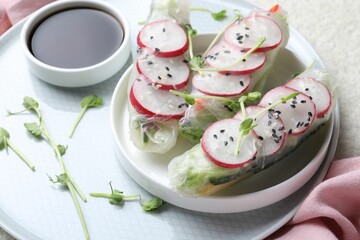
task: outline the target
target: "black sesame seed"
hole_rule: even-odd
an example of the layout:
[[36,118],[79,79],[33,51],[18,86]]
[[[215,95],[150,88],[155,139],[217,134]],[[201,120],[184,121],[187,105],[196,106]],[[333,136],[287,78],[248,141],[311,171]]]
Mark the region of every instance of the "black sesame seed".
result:
[[168,73],[167,75],[170,79],[172,76],[172,75]]
[[136,80],[139,82],[143,81],[142,80],[138,78]]
[[234,139],[232,136],[231,136],[229,137],[230,141],[232,141],[233,143]]
[[304,104],[305,102],[306,104],[306,100],[301,100],[300,102]]
[[169,67],[166,66],[165,68],[168,72],[169,71]]
[[309,91],[309,88],[305,88],[305,91]]
[[212,136],[216,139],[217,139],[217,135],[215,134]]
[[226,71],[225,76],[230,76],[231,74],[231,72],[227,72]]
[[163,27],[162,32],[165,32],[167,30],[164,28]]
[[268,121],[268,125],[269,127],[272,123],[272,121]]
[[281,128],[280,126],[278,130],[281,131],[285,129],[284,126],[281,126]]
[[228,142],[226,141],[224,141],[224,145],[227,146],[228,144]]
[[289,129],[288,132],[288,134],[292,134],[292,129]]
[[229,50],[226,50],[223,52],[228,54],[232,52]]
[[314,100],[313,99],[310,95],[309,98],[310,100]]
[[243,81],[239,81],[239,83],[243,88],[244,84]]
[[242,59],[243,62],[246,62],[246,59]]
[[249,38],[249,35],[247,34],[244,35],[246,36],[244,37]]
[[159,48],[155,48],[155,51],[158,52],[161,50]]
[[296,128],[300,128],[299,127],[301,123],[302,122],[298,122],[296,126]]
[[147,63],[148,65],[152,65],[154,63],[152,61],[148,61]]
[[162,79],[159,75],[158,78],[160,81]]
[[259,140],[263,141],[265,139],[263,137],[259,135],[258,138]]
[[238,40],[242,40],[242,39],[244,36],[243,35],[239,35],[236,39]]
[[241,49],[240,52],[242,52],[242,53],[247,51],[245,49]]
[[289,105],[293,108],[296,108],[296,105],[293,104]]
[[243,44],[243,42],[242,41],[238,41],[239,44]]
[[153,36],[150,36],[150,39],[153,39]]
[[249,27],[245,27],[245,30],[249,30],[250,28]]
[[184,59],[183,62],[184,63],[188,63],[188,60]]
[[219,54],[219,52],[217,52],[213,55],[218,56]]
[[313,116],[312,112],[308,112],[308,116],[312,117]]
[[224,133],[225,131],[225,129],[221,129],[220,132],[220,133]]
[[297,104],[297,101],[293,100],[292,102],[293,104]]
[[309,125],[309,123],[305,123],[304,126],[304,127],[308,127]]
[[279,139],[274,139],[274,142],[278,144],[280,141]]

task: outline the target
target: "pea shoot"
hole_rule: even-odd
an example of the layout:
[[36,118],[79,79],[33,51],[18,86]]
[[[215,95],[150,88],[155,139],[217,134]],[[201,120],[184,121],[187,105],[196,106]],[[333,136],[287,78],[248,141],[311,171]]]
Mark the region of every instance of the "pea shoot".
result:
[[218,12],[214,12],[206,8],[200,7],[194,7],[189,10],[194,11],[198,11],[210,13],[213,19],[217,21],[221,21],[227,17],[227,12],[226,10],[222,10]]
[[21,152],[19,148],[10,141],[10,136],[9,132],[5,129],[1,127],[0,128],[0,151],[6,149],[7,151],[8,147],[14,151],[28,166],[32,171],[35,171],[35,167],[27,157]]
[[130,195],[124,195],[123,191],[120,191],[116,189],[113,189],[112,184],[113,183],[109,182],[110,190],[111,188],[111,193],[90,193],[90,196],[100,198],[104,198],[109,199],[109,203],[111,204],[118,205],[122,205],[124,204],[124,200],[129,199],[134,199],[138,198],[141,205],[144,211],[151,211],[160,208],[165,202],[161,199],[157,197],[152,197],[149,201],[145,202],[142,201],[142,198],[140,194]]
[[103,105],[103,100],[99,97],[96,95],[91,95],[84,97],[81,102],[81,111],[75,121],[68,134],[68,135],[70,139],[73,135],[76,128],[85,114],[88,109],[91,108],[97,108]]
[[239,136],[236,143],[235,153],[236,157],[239,153],[239,150],[242,138],[248,134],[249,134],[252,129],[256,127],[256,120],[261,116],[266,113],[271,109],[278,105],[287,101],[295,97],[300,94],[300,92],[296,92],[281,98],[277,101],[264,108],[251,118],[246,118],[246,111],[244,107],[241,107],[242,114],[242,118],[244,119],[241,124],[239,130],[240,131]]
[[85,196],[77,185],[67,169],[62,158],[66,151],[66,146],[56,144],[50,133],[47,128],[43,119],[43,116],[39,108],[39,103],[31,97],[25,96],[23,102],[24,110],[17,112],[8,112],[9,115],[15,115],[26,111],[30,111],[35,113],[38,118],[39,122],[24,123],[25,128],[35,137],[39,139],[43,139],[47,141],[55,153],[57,159],[61,169],[61,174],[57,175],[55,180],[50,177],[49,176],[49,180],[54,183],[59,183],[67,187],[70,192],[73,201],[79,216],[83,229],[86,239],[90,239],[88,231],[84,217],[76,195],[76,192],[85,203],[87,200]]

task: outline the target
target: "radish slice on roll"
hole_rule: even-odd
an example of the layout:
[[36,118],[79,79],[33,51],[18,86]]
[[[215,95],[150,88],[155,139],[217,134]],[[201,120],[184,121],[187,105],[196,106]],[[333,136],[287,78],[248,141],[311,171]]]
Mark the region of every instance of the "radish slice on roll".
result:
[[152,82],[158,84],[160,89],[166,90],[175,89],[180,89],[185,87],[189,83],[190,70],[186,62],[187,62],[183,56],[167,58],[161,58],[149,52],[148,50],[144,49],[142,53],[137,60],[137,69],[139,73],[143,75]]
[[178,119],[182,117],[188,105],[182,98],[174,95],[168,92],[169,91],[160,90],[150,82],[144,76],[140,75],[135,81],[132,86],[129,94],[130,102],[137,112],[151,117],[155,117],[167,119]]
[[243,137],[240,146],[238,154],[235,154],[237,140],[239,136],[241,121],[236,119],[225,119],[216,122],[207,128],[201,140],[201,145],[204,152],[209,159],[216,164],[223,167],[228,168],[234,168],[241,167],[255,158],[257,152],[256,145],[257,138],[255,133],[252,131],[248,134]]
[[224,40],[230,44],[236,47],[242,48],[248,50],[254,47],[257,43],[259,38],[266,37],[265,42],[255,51],[258,52],[267,51],[275,48],[281,43],[282,39],[282,35],[281,31],[279,27],[273,20],[268,17],[255,15],[255,16],[246,17],[238,21],[235,21],[224,33]]
[[205,94],[215,96],[221,96],[228,97],[240,95],[242,93],[248,88],[251,82],[251,75],[233,75],[221,74],[217,72],[204,72],[204,75],[199,74],[195,74],[192,79],[193,87],[199,91]]
[[247,58],[243,59],[239,64],[228,69],[226,68],[234,64],[246,54],[246,50],[232,46],[226,42],[222,41],[213,47],[207,54],[207,56],[205,56],[206,62],[210,67],[215,68],[219,68],[219,72],[227,74],[239,75],[240,74],[248,74],[253,72],[262,67],[265,62],[266,58],[264,53],[254,53],[250,54]]
[[309,77],[300,77],[292,80],[288,82],[285,86],[292,88],[303,93],[309,97],[315,104],[316,105],[317,117],[320,118],[326,115],[330,108],[332,104],[332,100],[331,95],[328,89],[325,84],[313,78]]
[[[273,110],[269,110],[264,114],[256,119],[254,123],[257,126],[253,129],[257,135],[258,141],[258,155],[263,156],[267,156],[275,154],[281,149],[285,141],[286,136],[284,124],[282,120],[279,116],[278,112]],[[264,107],[258,106],[251,106],[246,108],[247,117],[252,118],[259,112],[264,109]],[[240,112],[233,117],[242,121],[242,112]]]
[[181,26],[173,21],[169,20],[164,20],[160,21],[152,22],[144,26],[138,35],[137,40],[138,45],[142,48],[147,48],[151,50],[155,54],[160,57],[173,57],[178,56],[186,52],[188,48],[188,40],[187,35]]
[[[277,112],[283,121],[285,126],[285,131],[290,135],[297,135],[305,132],[312,124],[315,118],[316,114],[316,107],[309,97],[301,93],[293,98],[285,102],[275,106],[273,110]],[[273,89],[266,93],[258,105],[265,107],[275,102],[284,97],[297,92],[296,90],[284,86],[280,86]]]

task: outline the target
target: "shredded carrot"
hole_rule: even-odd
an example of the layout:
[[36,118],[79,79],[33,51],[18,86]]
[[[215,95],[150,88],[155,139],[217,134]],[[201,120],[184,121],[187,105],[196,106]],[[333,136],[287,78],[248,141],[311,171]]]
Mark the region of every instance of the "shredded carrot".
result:
[[269,12],[272,12],[273,13],[278,11],[279,9],[279,5],[277,4],[275,5],[271,8],[270,8]]
[[205,103],[204,99],[196,99],[195,102],[194,106],[196,110],[200,111],[201,110],[204,108],[204,101]]

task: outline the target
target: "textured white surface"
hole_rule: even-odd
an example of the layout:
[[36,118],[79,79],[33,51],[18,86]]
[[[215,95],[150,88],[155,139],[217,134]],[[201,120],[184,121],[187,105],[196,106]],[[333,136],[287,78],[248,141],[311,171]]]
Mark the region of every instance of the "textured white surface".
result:
[[[340,158],[360,155],[359,140],[356,135],[360,125],[360,115],[355,100],[359,93],[360,84],[357,80],[360,71],[359,64],[360,51],[357,45],[360,34],[360,17],[357,12],[360,7],[360,2],[356,1],[335,0],[330,2],[325,0],[312,1],[308,0],[293,1],[285,0],[255,0],[255,2],[268,9],[273,3],[279,3],[289,12],[289,23],[304,36],[319,54],[328,68],[339,80],[339,90],[342,122],[339,145],[336,154],[336,158]],[[248,230],[253,226],[247,226],[247,222],[242,222],[243,217],[248,218],[270,217],[273,212],[249,212],[244,215],[220,215],[210,218],[208,214],[196,213],[185,211],[167,206],[158,216],[144,215],[138,208],[137,204],[126,204],[123,210],[110,207],[106,201],[97,201],[97,204],[90,206],[105,209],[111,214],[121,215],[121,225],[117,225],[113,231],[118,232],[119,236],[126,231],[134,231],[131,235],[133,239],[139,239],[143,236],[140,229],[150,222],[154,230],[145,232],[154,239],[177,239],[185,233],[201,239],[208,237],[208,239],[225,238],[233,239],[240,233],[233,228],[239,227]],[[88,89],[81,90],[78,96],[74,92],[50,87],[48,92],[38,92],[37,98],[43,99],[51,97],[56,99],[48,107],[54,111],[49,111],[49,122],[56,121],[56,114],[51,114],[63,110],[68,111],[67,116],[70,120],[74,117],[77,109],[75,104],[63,109],[63,104],[55,104],[59,101],[78,102],[81,96],[94,90]],[[85,189],[86,192],[97,190],[102,191],[108,191],[106,181],[116,179],[119,186],[127,176],[118,178],[116,168],[114,171],[108,174],[108,179],[103,179],[103,173],[92,176],[100,180],[90,189]],[[73,209],[69,209],[69,225],[73,223],[77,226],[69,226],[68,231],[78,231],[73,235],[82,237],[81,230],[77,225],[77,217],[74,213]],[[99,211],[98,220],[89,222],[90,228],[95,225],[97,229],[102,226],[106,226],[108,218]],[[114,81],[95,90],[99,95],[110,91],[114,86]],[[109,239],[111,233],[98,231],[93,237],[97,239]],[[0,72],[0,77],[5,78],[17,71],[8,67],[9,71]],[[134,184],[129,183],[120,186],[128,192],[137,188]],[[31,208],[25,194],[23,206],[10,206],[16,208]],[[14,239],[0,229],[0,240]],[[7,93],[15,99],[27,92],[25,88],[24,92]],[[42,87],[42,83],[37,82],[31,86],[31,91],[37,90]],[[46,224],[41,221],[57,221],[56,217],[43,220],[36,218],[38,224]],[[32,209],[31,212],[40,211],[44,212],[53,210],[45,207],[36,209]],[[12,102],[8,107],[12,109],[17,107],[19,102]],[[77,159],[88,156],[85,149]],[[167,219],[170,214],[178,216],[172,218],[167,222],[160,219]],[[12,166],[24,167],[21,162],[14,162]],[[88,118],[89,126],[97,123],[91,122],[90,112]],[[75,138],[70,143],[75,146],[79,146]],[[209,225],[218,225],[218,229],[209,229]],[[27,72],[16,74],[21,77],[26,77]],[[73,169],[81,169],[74,164],[68,166]],[[78,179],[80,184],[85,183],[88,179]],[[67,140],[61,136],[56,137],[61,142]],[[9,194],[19,194],[15,188]],[[44,177],[44,184],[47,184],[45,177],[40,174],[36,178]],[[19,119],[15,124],[22,124],[23,119]],[[62,235],[50,237],[59,240]],[[89,142],[96,142],[96,139],[89,138]],[[138,227],[137,231],[132,228],[136,223]],[[102,121],[108,121],[103,113]],[[107,161],[103,156],[96,156],[100,159]],[[175,235],[167,235],[169,229]],[[48,228],[55,234],[57,229]],[[186,228],[190,223],[195,228]],[[282,208],[287,207],[282,205],[273,208]],[[55,195],[60,193],[57,191],[51,191]],[[30,221],[25,216],[22,221]],[[66,95],[60,99],[55,98],[62,95]],[[223,221],[231,225],[222,225]],[[36,145],[40,150],[43,145]],[[93,112],[92,114],[101,114],[101,112]],[[117,2],[116,5],[120,7],[121,3]],[[17,87],[14,82],[11,87]],[[87,171],[86,168],[78,171]],[[1,157],[2,161],[8,159]],[[6,70],[6,65],[1,67]],[[102,111],[106,112],[107,106]],[[78,134],[83,134],[79,129]],[[103,130],[108,131],[107,126]],[[23,89],[21,85],[18,89]],[[15,54],[11,52],[7,54]]]

